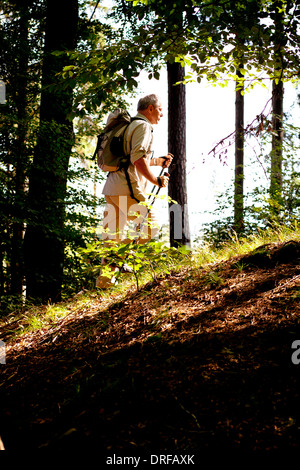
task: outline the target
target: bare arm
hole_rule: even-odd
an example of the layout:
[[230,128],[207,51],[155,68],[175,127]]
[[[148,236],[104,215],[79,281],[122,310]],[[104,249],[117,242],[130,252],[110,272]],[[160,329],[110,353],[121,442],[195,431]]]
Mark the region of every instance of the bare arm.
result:
[[[153,174],[147,161],[144,157],[142,157],[135,162],[136,167],[141,174],[149,181],[153,184],[159,186],[159,182],[157,177]],[[166,187],[168,183],[169,177],[170,176],[165,175],[160,177],[161,182],[163,187]]]
[[169,154],[163,157],[153,158],[150,161],[150,166],[159,166],[164,168],[168,168],[171,164],[173,157],[173,155],[169,153]]

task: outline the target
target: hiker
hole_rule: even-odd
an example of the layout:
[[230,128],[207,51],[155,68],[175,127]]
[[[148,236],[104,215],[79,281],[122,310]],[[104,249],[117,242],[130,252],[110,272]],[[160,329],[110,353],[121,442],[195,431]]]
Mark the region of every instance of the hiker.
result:
[[[151,170],[151,166],[158,166],[168,169],[174,156],[170,154],[163,157],[153,158],[152,144],[153,140],[153,125],[158,123],[163,115],[161,100],[157,95],[151,94],[140,99],[137,106],[138,113],[126,130],[124,136],[124,143],[125,151],[130,157],[130,163],[128,169],[131,187],[129,187],[124,170],[117,171],[109,173],[102,192],[106,200],[103,225],[104,230],[103,239],[108,242],[112,240],[121,243],[129,243],[132,239],[127,237],[127,225],[131,220],[138,228],[142,221],[144,226],[138,236],[138,243],[145,243],[151,240],[159,230],[153,209],[148,210],[145,205],[141,204],[147,200],[146,190],[148,182],[162,188],[168,186],[169,176],[168,172],[157,178]],[[101,287],[101,276],[99,276],[96,285]],[[114,116],[112,112],[107,121]],[[143,223],[146,215],[146,224]]]

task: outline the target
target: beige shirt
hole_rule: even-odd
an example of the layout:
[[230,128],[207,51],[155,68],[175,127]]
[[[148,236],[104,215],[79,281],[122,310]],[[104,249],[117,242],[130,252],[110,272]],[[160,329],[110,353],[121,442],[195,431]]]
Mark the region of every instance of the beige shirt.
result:
[[[138,113],[136,117],[140,117],[144,121],[140,120],[133,121],[128,127],[125,133],[125,149],[127,154],[130,154],[130,163],[128,171],[134,195],[138,200],[142,201],[146,199],[145,193],[146,191],[147,181],[137,169],[134,162],[143,157],[146,158],[149,164],[152,154],[153,132],[153,127],[146,117]],[[123,195],[130,195],[130,191],[126,179],[124,170],[120,170],[116,172],[109,173],[108,177],[102,191],[104,195],[114,196]]]

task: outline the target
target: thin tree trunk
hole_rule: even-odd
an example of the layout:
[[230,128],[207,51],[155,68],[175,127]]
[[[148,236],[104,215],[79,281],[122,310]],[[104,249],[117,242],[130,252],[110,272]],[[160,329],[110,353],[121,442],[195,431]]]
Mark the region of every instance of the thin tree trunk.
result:
[[272,138],[271,165],[271,170],[270,193],[271,197],[276,199],[280,198],[282,190],[282,176],[283,146],[283,130],[282,126],[283,114],[283,103],[284,89],[283,82],[276,83],[273,80],[272,97],[272,127],[273,131]]
[[[243,92],[244,88],[241,82],[237,81],[235,109],[235,174],[234,197],[234,224],[236,233],[238,234],[242,233],[244,227],[244,223],[243,219],[244,215],[244,96]],[[242,79],[242,74],[237,71],[237,75]]]
[[284,49],[285,38],[284,29],[284,14],[281,1],[276,0],[273,5],[274,11],[275,32],[274,37],[274,71],[277,78],[273,80],[272,97],[272,126],[273,130],[272,139],[271,164],[270,187],[270,194],[272,202],[271,213],[276,216],[278,216],[282,191],[282,172],[283,150],[283,105],[284,87],[282,81]]
[[186,184],[186,105],[185,84],[174,85],[178,82],[182,81],[184,77],[184,68],[178,63],[167,64],[168,82],[168,151],[174,155],[173,165],[172,165],[168,191],[171,199],[176,201],[178,205],[171,202],[169,206],[170,214],[170,242],[171,246],[185,245],[190,247],[190,236],[188,212],[187,187]]
[[28,32],[29,28],[28,24],[29,16],[28,7],[25,2],[20,11],[20,43],[22,48],[19,52],[18,63],[18,92],[16,96],[16,102],[18,117],[18,128],[14,159],[15,163],[14,188],[15,189],[13,211],[13,220],[11,248],[11,293],[21,295],[23,287],[23,249],[24,223],[24,213],[25,179],[27,160],[27,151],[26,138],[28,130],[27,102],[28,80],[28,50],[29,46],[28,41]]

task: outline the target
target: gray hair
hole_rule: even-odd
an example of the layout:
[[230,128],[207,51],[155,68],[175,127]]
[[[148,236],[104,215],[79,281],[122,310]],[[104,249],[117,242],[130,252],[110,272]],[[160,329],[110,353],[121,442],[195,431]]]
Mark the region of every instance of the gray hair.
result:
[[152,106],[157,107],[160,102],[160,98],[155,94],[151,94],[142,98],[138,101],[137,110],[138,111],[144,110],[148,108],[149,105],[154,105]]

